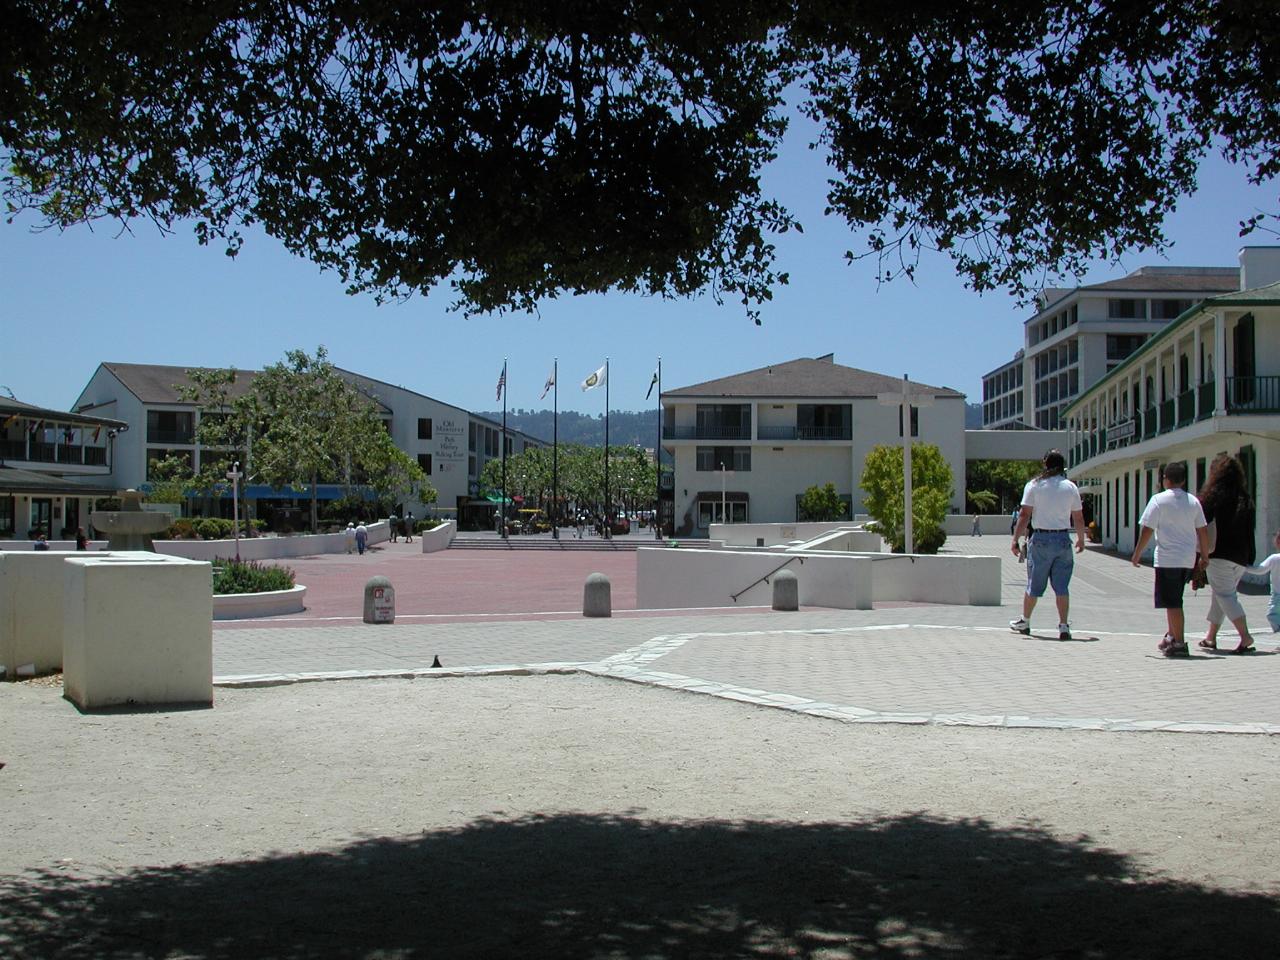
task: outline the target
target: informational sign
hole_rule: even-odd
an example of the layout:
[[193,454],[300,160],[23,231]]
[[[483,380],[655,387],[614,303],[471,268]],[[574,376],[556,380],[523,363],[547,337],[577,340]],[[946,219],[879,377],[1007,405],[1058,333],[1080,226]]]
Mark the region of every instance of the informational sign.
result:
[[467,420],[449,417],[436,419],[434,430],[436,449],[433,460],[433,471],[439,473],[465,473],[467,460]]
[[1132,438],[1135,433],[1135,423],[1133,419],[1129,419],[1112,425],[1107,431],[1107,438],[1108,444]]
[[394,588],[389,586],[377,586],[372,589],[373,623],[390,623],[394,622],[395,597]]

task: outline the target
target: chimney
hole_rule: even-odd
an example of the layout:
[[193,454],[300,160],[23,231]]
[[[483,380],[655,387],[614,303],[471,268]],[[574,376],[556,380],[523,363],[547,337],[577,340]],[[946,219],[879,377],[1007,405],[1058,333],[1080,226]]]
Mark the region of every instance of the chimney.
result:
[[1239,249],[1240,277],[1240,290],[1252,289],[1280,282],[1280,246],[1250,246]]

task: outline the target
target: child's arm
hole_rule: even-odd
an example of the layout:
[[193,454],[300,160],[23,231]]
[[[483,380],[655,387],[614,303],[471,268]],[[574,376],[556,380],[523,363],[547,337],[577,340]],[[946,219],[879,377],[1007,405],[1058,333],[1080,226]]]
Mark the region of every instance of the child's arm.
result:
[[1248,573],[1256,575],[1266,575],[1273,569],[1280,565],[1280,553],[1269,555],[1260,565],[1251,565],[1246,568]]

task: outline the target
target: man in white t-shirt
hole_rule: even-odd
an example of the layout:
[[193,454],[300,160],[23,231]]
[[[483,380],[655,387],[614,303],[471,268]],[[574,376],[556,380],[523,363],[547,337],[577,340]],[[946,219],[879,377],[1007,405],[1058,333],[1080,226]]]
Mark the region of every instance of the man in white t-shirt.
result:
[[1155,576],[1154,607],[1165,610],[1168,629],[1158,648],[1167,657],[1186,657],[1191,654],[1185,640],[1183,602],[1184,589],[1197,565],[1203,565],[1210,552],[1205,518],[1199,500],[1185,490],[1186,464],[1176,462],[1165,465],[1162,475],[1163,490],[1150,499],[1140,518],[1140,533],[1131,558],[1134,566],[1141,566],[1141,556],[1154,535],[1156,542],[1154,557]]
[[1010,628],[1020,634],[1029,635],[1031,613],[1048,585],[1052,584],[1059,616],[1059,640],[1070,640],[1069,611],[1069,585],[1074,566],[1070,533],[1073,527],[1076,534],[1075,553],[1083,552],[1086,538],[1080,495],[1077,486],[1065,477],[1065,458],[1059,450],[1049,450],[1042,459],[1043,472],[1025,485],[1019,514],[1014,527],[1012,550],[1015,556],[1021,556],[1020,538],[1030,525],[1034,528],[1027,549],[1027,585],[1023,600],[1023,616],[1010,622]]

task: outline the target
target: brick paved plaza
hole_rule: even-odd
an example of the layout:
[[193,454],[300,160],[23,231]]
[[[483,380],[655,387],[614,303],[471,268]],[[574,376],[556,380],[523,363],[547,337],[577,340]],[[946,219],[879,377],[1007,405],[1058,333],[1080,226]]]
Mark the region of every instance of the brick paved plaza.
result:
[[[1074,641],[1059,642],[1052,598],[1043,599],[1035,612],[1031,638],[1014,635],[1005,624],[1018,614],[1025,569],[1005,553],[1006,537],[955,537],[945,550],[1002,556],[1003,607],[969,607],[898,603],[863,612],[812,608],[781,614],[763,608],[660,611],[635,611],[635,554],[456,550],[423,556],[416,544],[388,544],[364,557],[332,556],[297,560],[298,581],[308,586],[308,609],[303,615],[219,624],[215,632],[215,677],[219,685],[258,685],[299,679],[524,672],[581,672],[709,694],[847,721],[1280,734],[1280,656],[1265,619],[1266,595],[1243,596],[1259,652],[1246,658],[1197,650],[1189,661],[1167,661],[1154,650],[1165,620],[1151,604],[1151,570],[1095,549],[1079,557],[1072,585]],[[375,573],[389,577],[397,588],[397,623],[366,626],[359,617],[363,582]],[[582,583],[590,572],[605,572],[612,582],[615,617],[609,621],[581,617]],[[1202,637],[1208,592],[1187,595],[1188,638]],[[1222,645],[1235,645],[1229,624]],[[445,669],[429,669],[436,656]]]

